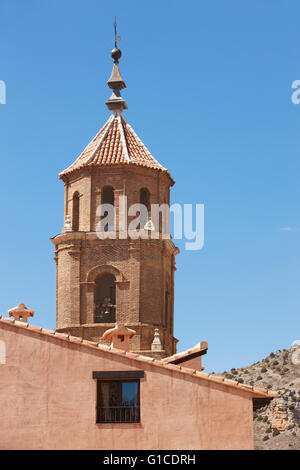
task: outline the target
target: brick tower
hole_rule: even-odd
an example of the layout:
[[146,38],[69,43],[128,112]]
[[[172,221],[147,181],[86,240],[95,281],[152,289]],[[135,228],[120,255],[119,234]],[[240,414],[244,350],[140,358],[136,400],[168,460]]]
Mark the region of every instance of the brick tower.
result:
[[[59,175],[65,186],[64,223],[63,232],[50,240],[55,244],[57,312],[56,317],[56,330],[93,341],[106,342],[101,337],[107,329],[114,327],[115,323],[123,323],[137,332],[130,342],[130,349],[148,356],[165,357],[175,353],[177,340],[173,337],[173,318],[175,255],[179,252],[169,237],[162,236],[161,217],[156,225],[151,220],[153,204],[169,204],[169,190],[174,183],[168,171],[155,160],[122,115],[127,106],[119,91],[126,87],[119,70],[120,51],[116,43],[111,55],[114,61],[113,70],[107,85],[112,89],[112,94],[106,104],[112,114],[106,123],[73,164]],[[139,203],[148,209],[148,214],[144,220],[141,213],[139,230],[131,237],[126,227],[137,218],[130,206]],[[105,223],[106,212],[101,211],[102,204],[110,204],[114,211],[112,221]],[[160,352],[153,347],[153,339],[159,335],[161,346]]]

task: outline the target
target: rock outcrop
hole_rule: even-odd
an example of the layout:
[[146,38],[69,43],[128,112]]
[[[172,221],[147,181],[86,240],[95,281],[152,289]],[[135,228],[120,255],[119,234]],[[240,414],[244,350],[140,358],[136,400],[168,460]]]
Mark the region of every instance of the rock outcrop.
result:
[[278,350],[260,361],[250,366],[237,369],[233,368],[229,371],[218,374],[237,381],[278,391],[279,397],[275,399],[269,404],[255,411],[254,416],[255,449],[270,449],[274,450],[295,449],[300,450],[300,364],[295,359],[295,347],[288,349]]

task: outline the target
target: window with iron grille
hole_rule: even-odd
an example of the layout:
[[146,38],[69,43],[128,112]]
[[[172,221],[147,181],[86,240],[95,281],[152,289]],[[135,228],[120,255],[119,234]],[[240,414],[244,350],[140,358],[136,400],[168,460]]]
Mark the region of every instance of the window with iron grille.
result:
[[128,379],[126,380],[97,380],[97,423],[136,423],[140,422],[140,379],[132,380]]

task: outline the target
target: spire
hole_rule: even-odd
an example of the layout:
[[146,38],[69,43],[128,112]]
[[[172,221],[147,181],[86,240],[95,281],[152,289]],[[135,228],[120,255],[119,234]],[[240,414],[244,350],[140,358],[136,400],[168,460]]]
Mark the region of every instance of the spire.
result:
[[117,29],[116,18],[115,20],[114,26],[115,36],[115,47],[111,52],[111,56],[114,62],[112,73],[107,83],[112,90],[112,95],[106,103],[108,109],[116,113],[122,113],[123,109],[127,109],[127,105],[125,101],[121,96],[120,90],[127,87],[120,73],[119,68],[119,60],[121,56],[121,52],[117,46],[117,42],[121,39],[117,34]]

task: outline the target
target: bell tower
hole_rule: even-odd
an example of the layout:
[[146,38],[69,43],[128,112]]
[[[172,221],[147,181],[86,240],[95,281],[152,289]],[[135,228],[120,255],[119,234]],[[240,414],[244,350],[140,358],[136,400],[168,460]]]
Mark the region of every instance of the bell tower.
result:
[[[107,83],[112,93],[106,104],[112,114],[102,128],[74,162],[59,175],[65,186],[64,217],[65,222],[62,233],[51,239],[55,246],[56,276],[56,330],[97,342],[107,342],[102,337],[105,331],[114,327],[115,323],[124,324],[137,332],[130,340],[130,349],[144,355],[159,357],[169,356],[175,353],[177,340],[173,336],[174,283],[175,257],[178,252],[170,237],[164,234],[162,228],[162,216],[153,218],[153,207],[170,204],[169,191],[174,182],[169,173],[150,153],[123,116],[123,112],[128,107],[120,92],[126,86],[119,69],[120,50],[115,46],[111,53],[113,60],[113,71]],[[152,347],[153,340],[159,336],[162,351]],[[146,211],[135,212],[136,204],[142,204]],[[139,223],[135,222],[139,213]]]

